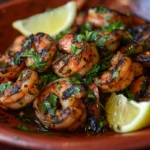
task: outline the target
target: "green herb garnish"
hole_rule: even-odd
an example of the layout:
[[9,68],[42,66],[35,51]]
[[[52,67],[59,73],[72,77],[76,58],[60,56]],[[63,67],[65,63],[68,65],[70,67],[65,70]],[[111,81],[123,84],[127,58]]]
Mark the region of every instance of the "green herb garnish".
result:
[[11,88],[11,87],[13,83],[12,82],[8,82],[6,83],[1,83],[0,86],[0,92],[4,92]]
[[46,98],[46,100],[41,103],[40,107],[43,113],[45,114],[49,113],[50,115],[54,115],[56,111],[57,105],[56,107],[57,102],[57,98],[59,97],[55,96],[57,95],[51,94]]
[[93,78],[96,77],[96,76],[100,69],[100,66],[96,64],[86,75],[84,81],[85,84],[88,85],[92,82]]
[[96,13],[104,13],[108,12],[108,9],[105,8],[101,6],[97,6],[99,7],[95,7],[94,10]]
[[40,84],[43,86],[45,86],[49,83],[55,80],[59,79],[59,78],[54,72],[50,71],[47,71],[43,73],[39,73],[40,80]]
[[82,82],[80,82],[82,79],[81,75],[77,73],[75,75],[69,78],[69,81],[73,84],[80,84]]
[[114,79],[118,77],[118,72],[116,70],[114,73],[113,71],[112,79]]
[[107,26],[105,26],[103,27],[103,31],[109,32],[113,32],[111,31],[118,29],[123,29],[121,30],[125,29],[125,25],[120,21],[116,21],[116,22],[111,23]]
[[102,60],[100,62],[100,71],[103,71],[110,67],[111,60],[114,54],[112,53],[109,54],[109,55]]
[[130,49],[126,50],[126,55],[129,56],[137,53],[137,49],[135,48],[128,48]]
[[15,64],[18,64],[19,60],[20,62],[21,57],[29,57],[33,58],[34,62],[35,62],[34,66],[30,66],[30,68],[38,69],[41,68],[45,67],[46,63],[47,62],[43,62],[42,57],[36,52],[35,52],[33,48],[30,49],[25,51],[20,54],[15,60]]
[[27,126],[23,125],[19,125],[18,124],[17,129],[28,132],[31,131]]
[[89,100],[90,99],[95,99],[95,96],[93,91],[89,90],[87,92]]
[[75,44],[71,44],[71,52],[74,54],[78,54],[83,50],[78,48],[77,48]]

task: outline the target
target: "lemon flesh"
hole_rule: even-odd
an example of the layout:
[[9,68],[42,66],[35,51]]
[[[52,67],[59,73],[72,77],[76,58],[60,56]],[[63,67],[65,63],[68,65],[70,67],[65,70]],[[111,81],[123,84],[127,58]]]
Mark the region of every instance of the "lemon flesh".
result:
[[125,96],[121,94],[117,95],[114,93],[113,93],[106,103],[106,107],[105,105],[107,119],[110,126],[114,131],[121,133],[137,131],[138,130],[149,126],[150,124],[150,102],[140,102],[138,103],[132,100],[130,102]]
[[54,36],[58,34],[60,32],[70,27],[73,23],[75,19],[77,11],[76,7],[76,3],[72,1],[67,3],[66,4],[54,9],[49,10],[43,13],[37,14],[30,17],[22,20],[18,20],[14,22],[13,22],[12,26],[19,31],[24,35],[27,36],[31,34],[35,34],[39,32],[43,32],[48,34],[52,36]]

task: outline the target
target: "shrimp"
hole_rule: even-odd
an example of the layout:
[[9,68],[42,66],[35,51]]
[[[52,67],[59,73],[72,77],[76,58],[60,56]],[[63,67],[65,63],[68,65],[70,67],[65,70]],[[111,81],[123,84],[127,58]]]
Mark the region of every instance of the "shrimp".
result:
[[[31,68],[39,71],[42,72],[44,71],[51,66],[52,60],[57,50],[56,45],[53,39],[47,34],[42,33],[38,33],[34,35],[31,35],[27,38],[24,40],[23,47],[23,52],[27,54],[23,56],[26,57],[26,66],[29,68]],[[28,53],[26,52],[27,50],[28,52]]]
[[126,53],[128,55],[133,55],[138,54],[145,51],[150,49],[150,31],[149,27],[150,27],[149,25],[144,25],[142,26],[134,27],[133,29],[129,30],[129,31],[134,38],[133,39],[133,43],[132,43],[125,47],[122,47],[120,51],[123,53]]
[[111,51],[113,52],[117,50],[120,45],[125,45],[131,42],[132,40],[130,33],[126,31],[122,30],[121,30],[117,29],[119,30],[114,30],[111,32],[99,32],[97,40],[95,41],[97,46],[99,47],[97,48],[100,48],[102,52],[101,51],[102,55],[106,55],[107,53]]
[[[69,130],[69,131],[77,129],[80,126],[85,122],[87,114],[85,106],[81,99],[82,98],[86,95],[86,92],[84,88],[81,84],[72,84],[68,78],[62,78],[64,79],[59,79],[47,85],[43,90],[37,99],[35,100],[34,105],[36,112],[35,112],[37,117],[43,125],[44,125],[50,129],[61,130]],[[50,106],[51,107],[46,107],[45,108],[45,103],[48,106],[48,102]],[[51,111],[54,110],[56,111]]]
[[0,96],[0,106],[5,109],[19,109],[26,106],[26,105],[30,103],[38,96],[39,92],[38,86],[39,82],[38,75],[35,71],[28,69],[26,69],[22,71],[19,77],[15,83],[10,86],[10,88],[4,92],[4,94]]
[[135,99],[140,102],[141,101],[150,101],[150,83],[148,77],[142,76],[132,82],[131,87],[130,85],[130,90],[132,94],[133,94]]
[[0,61],[0,78],[7,78],[11,80],[17,79],[18,77],[18,76],[22,70],[23,68],[24,70],[25,64],[23,60],[22,60],[17,64],[15,63],[15,59],[14,59],[21,51],[22,47],[22,43],[25,38],[24,36],[20,36],[16,38],[13,43],[10,47],[1,58]]
[[[66,52],[66,54],[63,54],[53,62],[53,68],[55,73],[59,76],[64,77],[68,77],[74,75],[75,73],[79,73],[82,76],[84,76],[94,65],[98,63],[99,59],[99,55],[95,46],[93,45],[88,44],[86,41],[82,41],[81,43],[77,42],[74,35],[70,34],[66,34],[66,36],[65,34],[61,40],[60,38],[59,45],[60,50]],[[73,45],[73,50],[72,48]]]
[[100,96],[99,89],[96,85],[92,83],[92,84],[89,85],[88,88],[89,89],[88,94],[88,98],[86,102],[86,105],[88,112],[87,111],[89,125],[88,130],[90,129],[91,130],[95,132],[97,132],[101,131],[100,127],[99,126],[99,122],[102,116],[102,113],[100,101]]
[[88,15],[86,19],[86,22],[91,23],[93,26],[98,27],[108,26],[111,22],[116,22],[114,21],[120,20],[120,16],[115,12],[113,12],[108,9],[101,6],[97,6],[99,7],[90,8],[88,11]]
[[134,72],[134,77],[138,77],[143,75],[143,66],[139,63],[135,62],[137,63],[132,63],[132,67]]
[[132,62],[130,58],[126,56],[125,56],[121,53],[119,52],[112,58],[111,63],[111,67],[99,77],[95,79],[94,83],[101,88],[102,92],[106,93],[110,93],[120,91],[124,89],[129,86],[132,81],[134,78],[134,73],[132,69]]
[[97,7],[96,7],[89,9],[88,14],[86,21],[87,22],[92,24],[93,26],[98,27],[108,26],[110,23],[114,22],[119,21],[123,22],[126,26],[131,27],[137,25],[143,24],[147,24],[148,23],[144,20],[135,16],[129,16],[121,13],[114,10],[112,10],[107,8],[101,7],[103,6],[99,6]]

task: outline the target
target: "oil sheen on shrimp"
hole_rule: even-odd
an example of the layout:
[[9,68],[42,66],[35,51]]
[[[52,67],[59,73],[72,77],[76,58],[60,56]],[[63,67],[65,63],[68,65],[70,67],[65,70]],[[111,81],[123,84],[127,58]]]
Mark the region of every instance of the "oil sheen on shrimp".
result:
[[16,82],[13,84],[12,85],[8,90],[4,92],[4,94],[0,96],[0,106],[5,109],[19,109],[26,106],[26,105],[30,103],[38,96],[39,92],[38,86],[39,82],[38,75],[35,71],[28,69],[24,69],[26,70],[23,70]]
[[112,58],[110,68],[99,77],[95,79],[95,84],[100,87],[103,92],[106,93],[110,93],[120,91],[124,89],[129,86],[132,81],[134,78],[134,73],[132,69],[132,62],[130,58],[126,56],[119,52]]
[[[64,78],[55,81],[46,86],[41,93],[34,103],[34,106],[36,110],[36,115],[38,119],[39,119],[41,123],[50,129],[59,130],[74,130],[81,126],[85,121],[87,114],[86,110],[85,105],[82,101],[82,99],[86,94],[86,92],[84,88],[81,84],[72,84],[69,80],[68,78]],[[54,113],[52,113],[49,111],[43,111],[43,105],[48,102],[51,95],[55,96],[57,100],[55,107],[56,108]]]
[[[97,49],[95,45],[91,45],[84,41],[80,43],[76,42],[74,35],[70,34],[66,34],[61,40],[60,38],[59,44],[60,50],[65,52],[65,54],[60,55],[53,63],[53,68],[55,73],[60,76],[63,77],[68,77],[73,75],[76,73],[78,73],[82,76],[84,76],[94,65],[98,63],[99,59],[99,55],[97,51]],[[71,51],[72,44],[76,47],[73,53],[72,50]],[[80,52],[76,54],[76,50],[80,50]]]

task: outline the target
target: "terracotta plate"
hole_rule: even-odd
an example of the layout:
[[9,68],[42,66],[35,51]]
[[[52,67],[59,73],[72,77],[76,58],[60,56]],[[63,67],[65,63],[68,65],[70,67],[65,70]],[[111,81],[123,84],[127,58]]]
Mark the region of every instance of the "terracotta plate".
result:
[[[12,145],[24,148],[47,149],[80,149],[84,150],[85,149],[142,149],[146,148],[146,149],[150,148],[150,128],[136,132],[127,134],[118,134],[111,132],[101,135],[93,136],[95,135],[75,134],[68,134],[64,133],[64,134],[48,132],[49,133],[26,132],[15,129],[20,123],[16,117],[9,112],[6,112],[0,109],[0,142],[3,143]],[[12,42],[13,40],[19,33],[13,29],[12,30],[11,23],[15,20],[20,19],[34,14],[40,12],[44,11],[47,7],[55,7],[64,3],[68,1],[66,0],[24,0],[12,0],[11,2],[0,5],[0,47],[1,53],[3,53],[6,49]],[[134,1],[128,0],[97,0],[89,0],[88,6],[96,5],[101,3],[112,8],[121,10],[122,11],[131,11],[145,18],[150,20],[149,13],[150,1],[146,0],[138,0]]]

